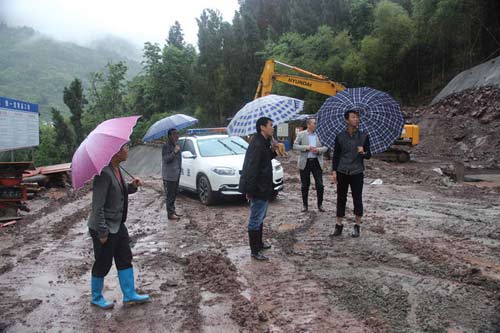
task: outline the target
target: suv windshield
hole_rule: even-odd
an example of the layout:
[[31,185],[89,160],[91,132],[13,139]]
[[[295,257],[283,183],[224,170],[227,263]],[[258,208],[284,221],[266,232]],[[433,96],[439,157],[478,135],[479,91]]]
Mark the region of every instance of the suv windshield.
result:
[[232,137],[225,137],[215,138],[201,139],[197,140],[198,148],[201,156],[206,157],[220,156],[245,154],[248,146],[248,143],[239,137],[234,136]]

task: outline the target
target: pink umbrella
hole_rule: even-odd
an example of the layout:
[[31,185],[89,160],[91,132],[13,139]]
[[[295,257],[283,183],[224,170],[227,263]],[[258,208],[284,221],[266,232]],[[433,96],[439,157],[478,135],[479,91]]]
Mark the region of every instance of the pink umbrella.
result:
[[92,179],[95,175],[100,174],[103,168],[109,164],[113,156],[120,150],[123,145],[129,141],[130,136],[137,121],[140,116],[132,116],[128,117],[116,118],[104,121],[95,128],[80,145],[74,154],[72,160],[72,180],[73,188],[77,190],[82,187],[84,183]]

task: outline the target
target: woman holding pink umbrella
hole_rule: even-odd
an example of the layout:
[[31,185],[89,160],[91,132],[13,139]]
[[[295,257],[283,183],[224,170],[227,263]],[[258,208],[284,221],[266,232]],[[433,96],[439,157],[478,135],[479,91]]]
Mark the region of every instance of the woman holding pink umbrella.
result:
[[119,164],[128,158],[128,141],[133,128],[139,116],[111,119],[100,124],[82,143],[73,156],[72,167],[73,186],[76,190],[93,177],[92,211],[88,221],[89,230],[93,243],[95,261],[92,268],[91,283],[91,304],[104,309],[112,308],[115,304],[106,300],[102,294],[104,279],[111,268],[114,259],[123,296],[123,304],[128,305],[146,302],[150,300],[150,296],[137,294],[134,284],[134,272],[132,264],[132,254],[129,243],[130,241],[128,231],[125,225],[128,207],[128,195],[136,192],[138,187],[144,184],[142,180],[134,177],[131,183],[125,183]]

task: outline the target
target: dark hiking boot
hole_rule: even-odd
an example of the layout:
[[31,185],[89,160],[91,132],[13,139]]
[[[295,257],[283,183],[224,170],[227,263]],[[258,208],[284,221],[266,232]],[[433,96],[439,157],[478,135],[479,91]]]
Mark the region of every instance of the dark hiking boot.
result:
[[253,252],[251,255],[252,258],[259,261],[267,261],[270,259],[261,253],[263,252],[259,252],[255,254]]
[[318,207],[318,211],[321,212],[325,212],[325,209],[321,206],[323,205],[319,205]]
[[261,230],[250,230],[248,231],[249,237],[249,243],[251,251],[251,257],[255,259],[260,261],[269,260],[268,258],[261,253],[261,243],[260,245],[261,239],[260,241]]
[[351,235],[352,237],[356,238],[360,236],[360,225],[355,224]]
[[330,236],[340,236],[342,234],[343,226],[344,225],[340,225],[336,224],[335,225],[334,233]]
[[303,206],[302,210],[300,211],[303,212],[307,212],[308,210],[308,206]]

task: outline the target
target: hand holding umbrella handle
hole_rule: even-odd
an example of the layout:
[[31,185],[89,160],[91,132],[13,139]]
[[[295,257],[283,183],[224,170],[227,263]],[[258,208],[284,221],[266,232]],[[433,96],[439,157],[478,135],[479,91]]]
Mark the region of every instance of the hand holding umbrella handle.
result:
[[278,148],[278,144],[279,144],[277,140],[273,137],[271,139],[271,146],[273,150],[277,150]]
[[142,179],[138,178],[134,178],[132,181],[132,185],[133,184],[137,187],[143,186],[144,185],[144,181]]
[[144,185],[145,184],[143,180],[139,178],[134,176],[129,172],[121,166],[120,165],[120,169],[125,172],[128,176],[132,178],[132,184],[133,184],[140,189],[140,187]]
[[332,174],[332,184],[335,184],[333,185],[337,184],[337,175],[336,171],[333,171]]

